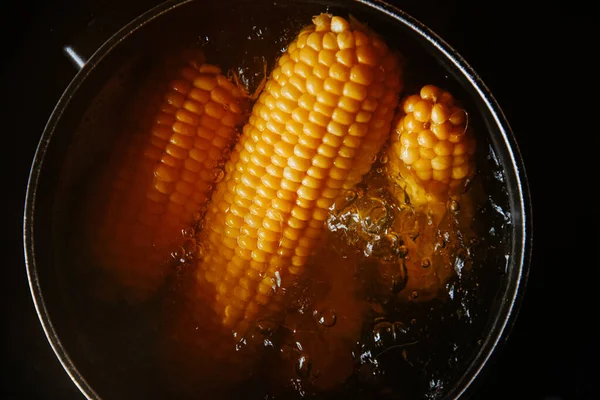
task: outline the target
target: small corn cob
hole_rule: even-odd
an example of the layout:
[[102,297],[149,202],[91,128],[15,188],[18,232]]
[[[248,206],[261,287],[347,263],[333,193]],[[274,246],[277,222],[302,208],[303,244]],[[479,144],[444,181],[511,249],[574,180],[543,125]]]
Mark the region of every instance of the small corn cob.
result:
[[[476,142],[468,123],[468,114],[459,107],[451,94],[433,85],[425,85],[418,95],[407,96],[401,103],[402,113],[396,125],[396,134],[392,135],[387,157],[386,171],[391,180],[404,191],[417,211],[417,218],[420,234],[416,242],[406,241],[412,258],[405,262],[408,277],[407,286],[404,291],[414,300],[426,300],[436,296],[450,276],[454,275],[452,254],[460,248],[459,240],[455,238],[458,227],[455,219],[448,214],[448,209],[451,199],[457,200],[464,190],[467,180],[473,177],[475,170],[475,158]],[[440,230],[447,233],[452,242],[441,250],[436,250],[436,244]]]
[[286,287],[303,273],[306,262],[322,233],[324,221],[335,198],[343,191],[355,186],[368,171],[389,134],[394,113],[403,84],[399,59],[377,35],[355,22],[351,23],[340,17],[322,14],[313,18],[313,24],[303,29],[278,61],[225,168],[225,177],[218,185],[207,211],[205,229],[199,242],[205,253],[197,265],[198,292],[215,294],[209,299],[222,325],[242,334],[250,324],[258,318],[278,312],[283,307],[279,287]]
[[421,89],[420,94],[408,96],[402,103],[403,114],[396,126],[396,134],[392,136],[388,154],[389,162],[387,166],[388,172],[407,193],[413,204],[423,204],[432,200],[444,201],[454,194],[460,193],[467,179],[473,176],[475,169],[474,155],[476,142],[468,125],[468,117],[465,111],[457,105],[451,94],[432,85],[426,85]]
[[[134,130],[130,140],[126,137],[118,151],[115,169],[110,169],[104,178],[110,185],[107,204],[102,214],[102,221],[93,249],[101,260],[102,267],[110,273],[132,298],[144,298],[158,289],[167,276],[170,253],[185,242],[181,231],[193,224],[195,214],[205,207],[228,152],[238,134],[236,129],[241,123],[248,110],[245,94],[225,77],[217,66],[190,60],[179,72],[177,78],[171,81],[152,123],[148,126],[143,122]],[[139,99],[145,103],[149,99]]]

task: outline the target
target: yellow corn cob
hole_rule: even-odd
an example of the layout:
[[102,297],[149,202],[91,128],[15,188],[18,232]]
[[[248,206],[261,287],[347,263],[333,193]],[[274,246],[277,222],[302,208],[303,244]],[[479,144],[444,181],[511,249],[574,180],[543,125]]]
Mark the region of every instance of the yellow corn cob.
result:
[[421,90],[419,95],[408,96],[402,103],[403,116],[399,120],[396,126],[396,134],[392,135],[391,144],[388,154],[389,160],[387,167],[391,176],[397,178],[396,182],[405,189],[413,204],[423,204],[431,200],[444,201],[454,194],[459,194],[467,179],[471,177],[475,170],[474,156],[476,143],[468,124],[468,116],[462,108],[458,107],[451,94],[432,85],[426,85]]
[[382,39],[364,27],[337,16],[322,14],[313,19],[313,24],[303,29],[280,58],[254,108],[248,123],[226,166],[225,177],[218,185],[207,211],[205,228],[200,241],[204,254],[197,267],[198,293],[214,293],[206,296],[223,325],[243,334],[249,324],[256,319],[279,311],[282,307],[279,287],[286,287],[303,273],[306,261],[322,233],[323,223],[336,196],[357,184],[369,170],[383,144],[387,140],[402,84],[402,74],[398,57],[390,51]]
[[[168,264],[170,253],[185,242],[181,231],[191,226],[195,215],[206,204],[225,158],[237,135],[236,128],[248,112],[244,93],[226,78],[218,67],[203,62],[189,61],[179,72],[177,78],[172,80],[151,125],[144,126],[145,120],[134,131],[131,139],[123,140],[118,151],[115,169],[109,169],[105,179],[110,185],[107,203],[93,248],[103,266],[127,292],[128,297],[143,299],[160,287],[169,271]],[[142,98],[139,102],[149,102]]]
[[[456,251],[455,246],[461,247],[456,242],[442,251],[435,251],[435,244],[439,229],[455,236],[457,227],[454,218],[447,217],[449,200],[457,198],[464,190],[465,184],[475,171],[475,158],[476,142],[468,123],[468,114],[459,107],[451,94],[433,85],[425,85],[418,95],[407,96],[401,103],[402,113],[396,125],[396,134],[392,135],[387,157],[386,171],[393,182],[403,190],[417,211],[420,234],[417,242],[406,241],[412,259],[405,261],[408,277],[408,282],[404,292],[414,300],[425,300],[435,296],[454,272],[450,253]],[[473,212],[467,210],[469,202],[464,202],[462,212]]]

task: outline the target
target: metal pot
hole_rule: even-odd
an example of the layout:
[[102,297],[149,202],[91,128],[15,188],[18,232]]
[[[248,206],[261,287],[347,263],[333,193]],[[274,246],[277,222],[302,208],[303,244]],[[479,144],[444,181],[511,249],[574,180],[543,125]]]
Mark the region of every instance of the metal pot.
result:
[[[133,20],[110,38],[87,60],[72,46],[65,48],[80,69],[58,102],[41,138],[32,166],[27,193],[24,226],[25,255],[31,291],[38,315],[51,346],[68,374],[84,395],[91,400],[106,397],[136,397],[134,387],[144,380],[132,377],[113,383],[114,375],[97,358],[97,353],[108,352],[123,360],[137,356],[127,352],[127,344],[110,349],[90,349],[94,341],[86,337],[86,321],[81,321],[86,312],[78,302],[77,279],[85,279],[85,266],[78,265],[80,259],[69,258],[72,250],[63,238],[77,236],[77,212],[86,176],[112,141],[101,134],[116,123],[108,115],[116,115],[131,81],[135,80],[136,66],[143,60],[147,61],[177,39],[188,39],[194,23],[218,33],[224,59],[249,49],[240,45],[242,38],[224,28],[233,22],[238,30],[259,26],[281,28],[319,12],[326,6],[332,10],[343,9],[369,22],[387,37],[401,38],[406,46],[416,49],[445,72],[450,83],[461,90],[480,114],[482,123],[489,133],[488,141],[503,176],[510,222],[506,228],[508,237],[505,269],[481,336],[482,340],[463,369],[441,395],[449,399],[466,397],[473,391],[473,384],[492,355],[507,338],[516,317],[527,279],[531,246],[531,211],[526,175],[514,136],[501,110],[491,93],[466,61],[430,29],[400,10],[377,0],[332,1],[324,0],[297,0],[290,2],[267,2],[239,0],[225,4],[211,4],[190,0],[173,0],[160,5]],[[105,315],[107,333],[112,323],[111,316]],[[261,40],[270,41],[268,35]]]

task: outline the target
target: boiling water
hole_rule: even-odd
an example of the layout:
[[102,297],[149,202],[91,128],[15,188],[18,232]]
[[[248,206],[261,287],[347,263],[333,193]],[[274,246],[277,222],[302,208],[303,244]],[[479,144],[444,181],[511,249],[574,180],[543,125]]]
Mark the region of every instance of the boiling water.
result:
[[[124,398],[236,398],[267,399],[306,398],[439,398],[460,377],[481,346],[509,258],[510,213],[503,174],[490,143],[485,125],[475,114],[470,120],[478,139],[478,172],[460,200],[441,205],[433,212],[417,208],[406,202],[399,188],[389,184],[384,172],[388,161],[383,151],[369,174],[355,190],[344,193],[333,205],[323,239],[301,280],[286,289],[286,316],[282,325],[259,320],[249,336],[239,342],[240,364],[246,362],[246,348],[253,347],[253,367],[244,379],[223,377],[212,386],[205,379],[220,368],[206,366],[200,353],[184,350],[182,355],[170,350],[170,339],[178,317],[195,312],[184,296],[193,281],[194,262],[199,252],[194,240],[194,226],[184,232],[188,242],[182,249],[173,249],[171,277],[160,292],[144,304],[131,304],[96,295],[110,291],[90,254],[82,232],[88,230],[84,194],[97,183],[92,177],[100,173],[119,133],[117,118],[111,129],[98,123],[106,109],[96,104],[82,124],[81,137],[101,137],[102,131],[112,132],[112,138],[90,146],[99,156],[67,161],[65,168],[70,197],[76,198],[73,209],[59,210],[60,220],[79,221],[70,225],[60,260],[68,266],[64,284],[71,341],[66,346],[82,373],[101,396]],[[263,64],[270,66],[282,49],[318,9],[313,6],[307,10],[288,11],[283,18],[251,17],[241,22],[237,33],[211,28],[193,34],[193,47],[203,46],[210,62],[220,62],[226,68],[233,67],[251,91],[262,78]],[[420,50],[419,45],[398,35],[388,35],[388,41],[408,58],[405,93],[412,93],[426,83],[436,84],[454,93],[469,108],[476,109],[465,92],[434,60]],[[160,59],[155,52],[134,61],[138,69],[128,66],[115,77],[119,90],[104,95],[104,104],[115,104],[115,97],[123,101],[144,79],[138,67]],[[73,170],[73,164],[86,163],[86,168]],[[381,33],[395,32],[382,24]],[[181,325],[189,331],[198,327]],[[76,154],[91,153],[89,148]]]

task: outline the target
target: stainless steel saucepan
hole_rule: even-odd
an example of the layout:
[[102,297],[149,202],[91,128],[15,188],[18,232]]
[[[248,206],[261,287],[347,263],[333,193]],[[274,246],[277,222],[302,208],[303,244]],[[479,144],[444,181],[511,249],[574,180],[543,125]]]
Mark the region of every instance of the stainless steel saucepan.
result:
[[424,66],[415,70],[414,78],[431,73],[459,92],[472,109],[476,109],[489,151],[488,161],[502,178],[496,179],[503,217],[501,248],[486,263],[499,273],[492,289],[481,302],[477,323],[471,324],[472,340],[458,348],[462,361],[453,364],[448,380],[431,393],[431,398],[457,399],[468,396],[493,355],[508,337],[525,290],[531,252],[531,211],[526,175],[515,138],[498,104],[478,75],[461,56],[431,30],[401,10],[377,0],[300,0],[286,1],[232,0],[221,2],[176,0],[163,3],[136,18],[103,43],[88,59],[73,46],[66,49],[80,69],[60,99],[44,130],[32,165],[27,194],[24,224],[24,243],[30,287],[40,321],[52,347],[69,376],[87,399],[114,398],[169,398],[153,380],[152,358],[147,351],[154,327],[146,309],[130,313],[94,307],[84,300],[88,288],[85,282],[92,278],[85,260],[77,256],[76,238],[80,236],[81,200],[90,175],[114,142],[121,108],[145,70],[175,43],[207,42],[226,69],[259,54],[275,58],[274,43],[284,30],[292,31],[309,22],[312,15],[327,10],[352,15],[374,27],[406,55],[414,55],[412,63]]

